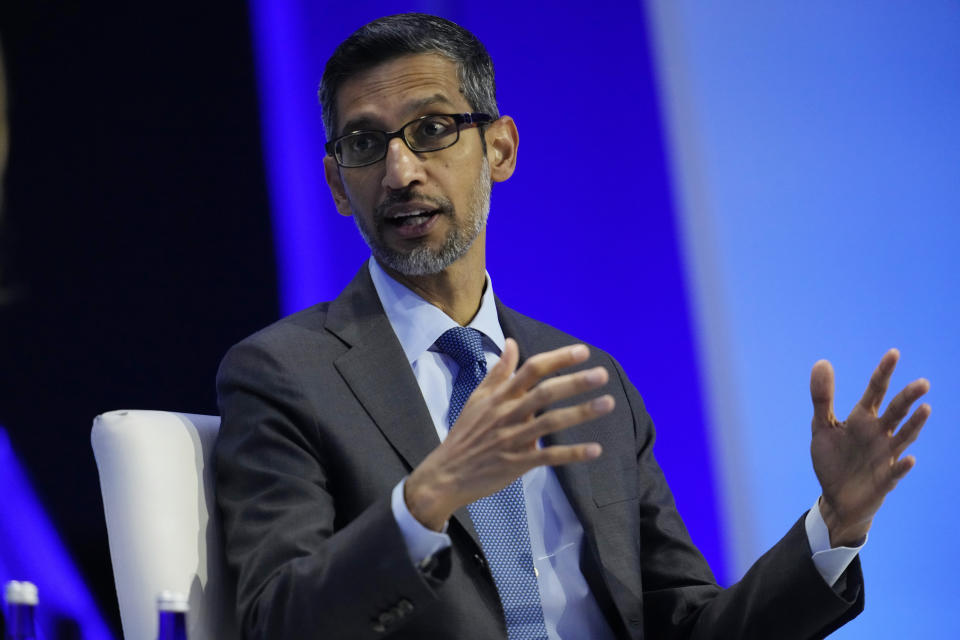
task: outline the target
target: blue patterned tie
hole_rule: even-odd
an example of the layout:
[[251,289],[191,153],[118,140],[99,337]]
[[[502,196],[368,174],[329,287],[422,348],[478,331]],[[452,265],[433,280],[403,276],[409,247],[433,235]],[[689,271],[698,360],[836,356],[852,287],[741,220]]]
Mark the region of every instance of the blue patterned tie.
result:
[[[547,638],[538,586],[532,557],[522,484],[519,478],[508,486],[467,506],[497,588],[505,614],[509,640],[539,640]],[[445,332],[436,342],[439,349],[456,361],[460,368],[454,383],[448,417],[449,427],[453,426],[471,393],[486,375],[486,362],[480,333],[473,328],[456,327]]]

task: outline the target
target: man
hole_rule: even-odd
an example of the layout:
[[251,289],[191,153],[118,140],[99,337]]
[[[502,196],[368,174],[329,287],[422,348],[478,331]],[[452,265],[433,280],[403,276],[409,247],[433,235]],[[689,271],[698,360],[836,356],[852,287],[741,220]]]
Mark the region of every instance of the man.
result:
[[228,560],[238,574],[238,615],[250,638],[802,638],[823,636],[862,610],[864,591],[856,553],[883,498],[914,463],[900,455],[921,429],[930,409],[924,404],[896,431],[912,405],[929,387],[925,380],[914,381],[896,396],[883,416],[877,416],[898,353],[884,355],[863,398],[843,424],[832,415],[833,375],[829,362],[816,363],[810,380],[814,407],[812,455],[823,492],[821,499],[735,586],[721,590],[687,534],[652,452],[654,429],[638,394],[612,357],[503,306],[494,296],[483,258],[491,183],[509,179],[517,162],[518,132],[513,120],[497,111],[491,61],[479,41],[450,21],[411,13],[370,22],[343,42],[328,62],[320,91],[328,140],[325,175],[340,214],[352,216],[374,255],[337,299],[291,316],[238,344],[225,356],[218,379],[223,425],[217,452],[218,500],[223,514]]

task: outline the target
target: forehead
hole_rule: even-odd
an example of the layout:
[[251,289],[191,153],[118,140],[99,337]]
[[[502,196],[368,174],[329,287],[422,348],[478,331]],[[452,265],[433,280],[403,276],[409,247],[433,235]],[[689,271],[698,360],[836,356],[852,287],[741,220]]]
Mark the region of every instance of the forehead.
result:
[[337,111],[340,131],[348,131],[367,126],[399,126],[426,111],[469,111],[469,105],[461,93],[456,63],[436,53],[405,55],[388,61],[364,71],[344,82],[337,92]]

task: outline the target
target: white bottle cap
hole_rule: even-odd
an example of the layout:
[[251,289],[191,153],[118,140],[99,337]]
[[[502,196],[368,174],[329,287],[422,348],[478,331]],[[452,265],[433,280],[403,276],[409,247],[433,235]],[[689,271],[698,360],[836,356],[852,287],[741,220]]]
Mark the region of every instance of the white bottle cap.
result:
[[8,605],[27,605],[36,606],[38,603],[38,592],[37,588],[33,583],[26,581],[8,581],[5,586],[5,600]]
[[157,596],[157,602],[158,610],[172,612],[189,612],[189,607],[188,600],[186,596],[179,592],[165,590]]

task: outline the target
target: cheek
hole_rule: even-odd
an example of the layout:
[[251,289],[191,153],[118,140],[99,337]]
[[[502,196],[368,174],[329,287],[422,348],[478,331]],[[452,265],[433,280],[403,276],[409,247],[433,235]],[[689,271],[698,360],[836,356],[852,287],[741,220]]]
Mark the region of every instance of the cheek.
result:
[[376,178],[369,176],[351,176],[350,178],[343,181],[344,191],[351,202],[358,204],[365,203],[371,199],[376,192]]
[[482,158],[479,149],[475,149],[468,145],[463,145],[461,139],[461,143],[447,150],[455,152],[442,156],[439,166],[450,183],[455,182],[461,186],[467,181],[466,176],[477,175]]

